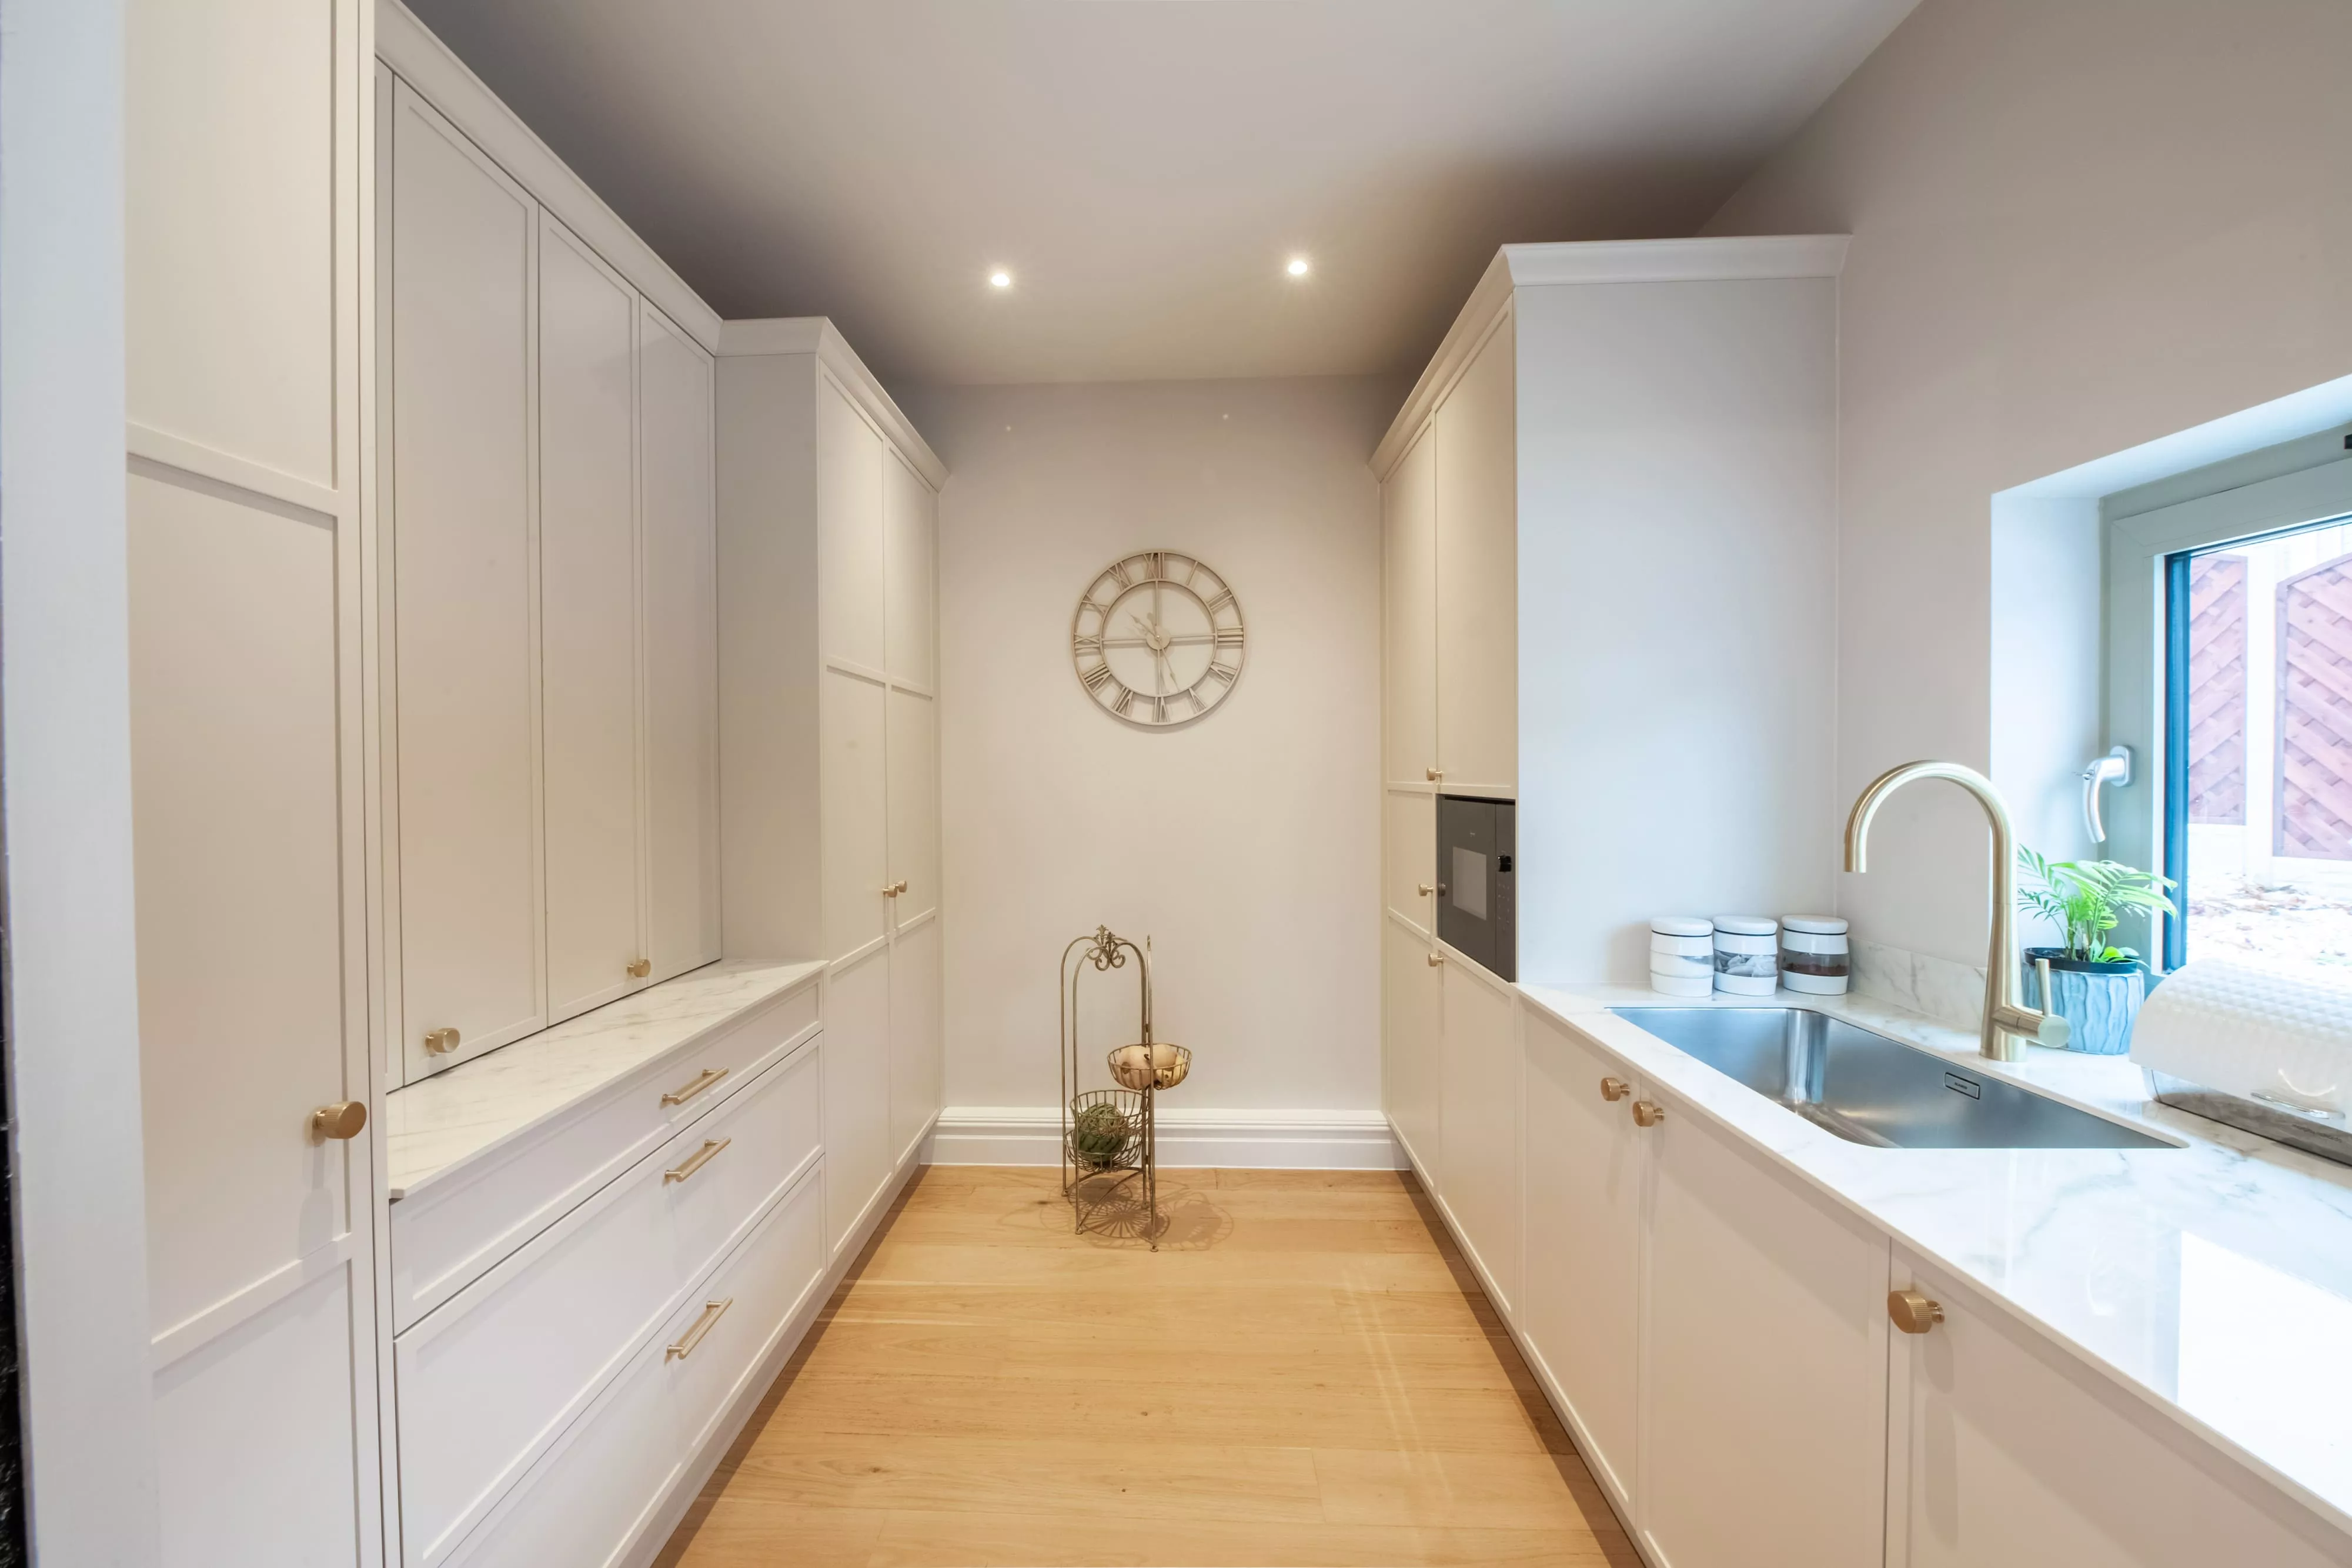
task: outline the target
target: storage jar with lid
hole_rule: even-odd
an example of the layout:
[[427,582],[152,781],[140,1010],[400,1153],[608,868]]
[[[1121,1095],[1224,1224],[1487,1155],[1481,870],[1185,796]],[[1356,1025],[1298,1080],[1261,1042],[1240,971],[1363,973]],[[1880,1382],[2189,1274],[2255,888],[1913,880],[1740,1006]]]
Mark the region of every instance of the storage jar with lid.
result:
[[1687,998],[1706,998],[1713,992],[1713,923],[1706,918],[1685,916],[1655,916],[1651,923],[1650,966],[1651,989],[1662,994]]
[[1767,916],[1717,916],[1713,922],[1714,989],[1722,994],[1750,997],[1769,997],[1777,989],[1779,976],[1779,922]]
[[1840,995],[1848,992],[1850,977],[1848,922],[1842,917],[1801,915],[1783,919],[1780,957],[1781,984],[1790,991],[1819,995]]

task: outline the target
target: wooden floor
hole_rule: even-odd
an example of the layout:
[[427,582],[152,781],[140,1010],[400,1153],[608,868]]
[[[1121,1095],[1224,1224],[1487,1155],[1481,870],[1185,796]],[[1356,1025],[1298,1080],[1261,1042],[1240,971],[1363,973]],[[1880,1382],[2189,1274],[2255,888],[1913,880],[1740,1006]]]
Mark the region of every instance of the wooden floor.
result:
[[1055,1171],[936,1166],[920,1175],[667,1548],[661,1568],[950,1564],[1087,1565],[1638,1564],[1628,1542],[1412,1176],[1397,1173],[1175,1171],[1160,1186],[1168,1228],[1156,1255],[1133,1237],[1076,1235]]

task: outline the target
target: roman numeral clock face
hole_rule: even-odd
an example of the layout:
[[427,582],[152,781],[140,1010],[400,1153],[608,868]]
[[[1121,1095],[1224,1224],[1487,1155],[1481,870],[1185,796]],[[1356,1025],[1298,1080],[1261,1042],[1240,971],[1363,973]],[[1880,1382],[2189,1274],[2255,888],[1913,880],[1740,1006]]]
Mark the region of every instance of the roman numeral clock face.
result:
[[1080,683],[1095,701],[1116,716],[1150,728],[1180,726],[1204,716],[1232,691],[1243,669],[1245,642],[1243,617],[1233,591],[1215,572],[1195,559],[1173,551],[1147,551],[1126,557],[1100,573],[1079,601],[1072,629],[1073,660]]

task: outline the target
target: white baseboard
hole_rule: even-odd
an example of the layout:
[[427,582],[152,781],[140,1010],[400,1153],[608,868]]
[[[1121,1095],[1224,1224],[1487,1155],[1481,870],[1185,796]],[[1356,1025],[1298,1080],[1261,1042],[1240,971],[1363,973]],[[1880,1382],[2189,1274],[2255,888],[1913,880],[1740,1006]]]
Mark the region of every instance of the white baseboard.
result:
[[[1320,1110],[1227,1111],[1161,1108],[1157,1114],[1160,1164],[1170,1168],[1402,1169],[1407,1166],[1384,1115],[1376,1111]],[[942,1112],[931,1137],[928,1163],[943,1166],[965,1165],[1053,1166],[1059,1163],[1060,1119],[1055,1107],[950,1106]]]

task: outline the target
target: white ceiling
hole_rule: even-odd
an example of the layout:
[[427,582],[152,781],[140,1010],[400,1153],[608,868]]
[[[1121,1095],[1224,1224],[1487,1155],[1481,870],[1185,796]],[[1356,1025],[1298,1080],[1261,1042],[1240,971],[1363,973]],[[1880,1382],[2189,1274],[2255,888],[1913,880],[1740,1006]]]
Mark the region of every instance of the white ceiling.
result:
[[[1419,366],[1499,243],[1688,234],[1892,29],[1916,0],[412,0],[416,12],[725,317],[828,314],[886,380],[932,383],[1395,372]],[[1304,281],[1284,274],[1292,255],[1312,258]],[[997,266],[1015,277],[1006,291],[986,283]]]

